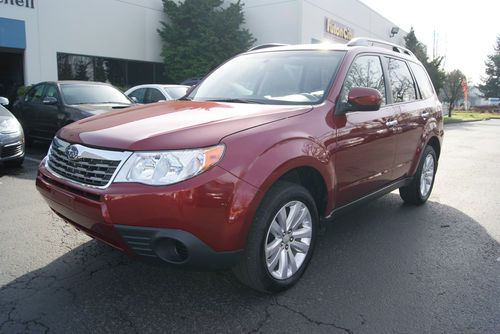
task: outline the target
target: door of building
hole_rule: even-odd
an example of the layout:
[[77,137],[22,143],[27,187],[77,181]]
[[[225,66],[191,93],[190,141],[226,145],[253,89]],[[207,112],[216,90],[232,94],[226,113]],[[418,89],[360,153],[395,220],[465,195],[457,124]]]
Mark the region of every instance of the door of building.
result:
[[17,97],[17,89],[24,84],[24,54],[23,50],[0,48],[0,96],[7,97],[12,105]]

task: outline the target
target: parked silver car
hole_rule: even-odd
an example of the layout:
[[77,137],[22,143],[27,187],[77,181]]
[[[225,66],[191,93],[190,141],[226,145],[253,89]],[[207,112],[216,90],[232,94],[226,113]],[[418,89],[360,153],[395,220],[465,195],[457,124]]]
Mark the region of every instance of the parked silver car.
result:
[[0,96],[0,163],[10,166],[21,166],[24,160],[25,150],[25,141],[22,127],[18,121],[3,105],[8,105],[9,103],[8,99]]
[[185,95],[190,86],[180,85],[170,85],[148,84],[132,87],[124,93],[135,102],[143,104],[154,103],[161,101],[177,100]]

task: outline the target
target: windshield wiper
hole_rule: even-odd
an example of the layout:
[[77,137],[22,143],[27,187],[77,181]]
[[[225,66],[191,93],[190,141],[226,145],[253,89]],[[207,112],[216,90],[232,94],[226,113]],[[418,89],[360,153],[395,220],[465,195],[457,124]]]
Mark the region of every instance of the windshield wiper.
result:
[[192,99],[186,96],[180,98],[177,100],[186,101],[192,101]]
[[263,104],[264,102],[259,100],[240,98],[228,98],[226,99],[210,99],[206,101],[220,102],[237,103],[246,103]]

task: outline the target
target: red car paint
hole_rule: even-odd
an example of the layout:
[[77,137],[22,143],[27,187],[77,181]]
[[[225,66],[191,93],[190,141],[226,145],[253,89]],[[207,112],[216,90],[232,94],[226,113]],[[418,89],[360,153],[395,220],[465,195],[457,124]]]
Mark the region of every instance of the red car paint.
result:
[[[56,213],[88,234],[132,255],[132,251],[113,228],[115,224],[131,226],[170,228],[190,232],[217,252],[240,250],[245,247],[249,227],[265,193],[280,177],[297,168],[308,168],[321,175],[326,191],[324,205],[318,208],[322,217],[328,217],[333,211],[380,189],[394,181],[414,174],[423,149],[432,140],[439,150],[443,134],[440,104],[436,97],[411,102],[385,105],[376,111],[336,112],[336,103],[349,67],[355,57],[362,53],[373,52],[372,48],[348,48],[325,100],[318,105],[268,105],[214,102],[174,101],[120,110],[82,120],[63,128],[57,136],[65,141],[114,150],[145,151],[181,149],[206,147],[223,143],[226,148],[223,158],[215,167],[193,178],[169,186],[151,186],[134,183],[111,183],[107,189],[90,188],[56,177],[41,164],[36,181],[38,189]],[[377,54],[394,56],[392,52],[377,48]],[[388,127],[386,122],[398,120],[398,126]],[[423,111],[429,111],[428,117],[421,117]],[[410,59],[402,54],[401,59]]]

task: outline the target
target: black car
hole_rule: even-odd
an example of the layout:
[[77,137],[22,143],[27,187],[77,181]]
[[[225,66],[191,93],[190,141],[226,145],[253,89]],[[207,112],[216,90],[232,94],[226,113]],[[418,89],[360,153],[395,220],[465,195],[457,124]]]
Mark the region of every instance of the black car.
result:
[[[24,150],[24,137],[22,127],[15,117],[5,108],[0,104],[0,162],[9,166],[19,166],[23,163],[25,151]],[[7,99],[0,97],[0,102],[5,101],[8,103]]]
[[130,107],[134,102],[116,88],[108,84],[104,83],[81,81],[58,81],[56,82],[43,82],[35,85],[22,97],[14,104],[12,112],[22,124],[27,141],[34,139],[51,140],[61,127],[81,119],[115,109]]

